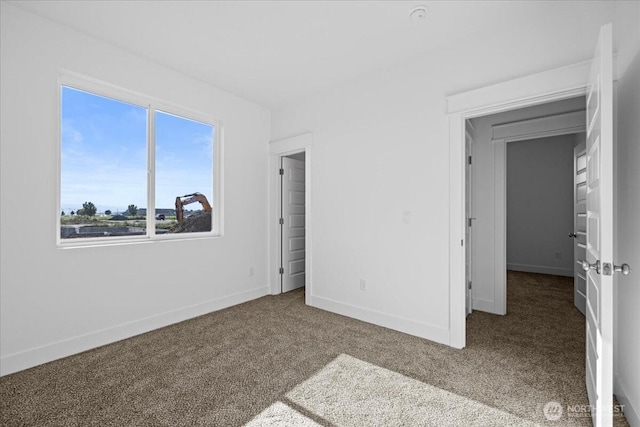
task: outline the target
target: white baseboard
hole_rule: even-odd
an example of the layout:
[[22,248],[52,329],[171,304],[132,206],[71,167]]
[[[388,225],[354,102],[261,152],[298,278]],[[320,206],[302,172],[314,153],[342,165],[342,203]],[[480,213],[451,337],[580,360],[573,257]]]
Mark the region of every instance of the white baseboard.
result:
[[381,312],[361,307],[340,302],[326,298],[314,296],[308,297],[308,305],[328,311],[399,331],[443,344],[449,345],[450,339],[450,333],[449,329],[436,326],[431,324],[420,322]]
[[269,294],[269,288],[266,286],[181,308],[146,318],[85,334],[5,356],[0,359],[0,376],[6,375],[108,344],[199,316],[261,297]]
[[499,315],[505,314],[498,311],[495,306],[496,305],[494,301],[491,301],[482,299],[472,298],[472,309],[475,310],[486,312]]
[[623,405],[625,417],[631,427],[640,427],[640,407],[634,407],[634,401],[636,404],[640,401],[634,400],[633,396],[628,395],[628,389],[622,380],[619,375],[614,375],[614,393],[620,404]]
[[508,263],[506,268],[509,270],[535,273],[553,275],[572,277],[574,276],[574,270],[565,268],[561,268],[544,266],[540,266],[520,264]]

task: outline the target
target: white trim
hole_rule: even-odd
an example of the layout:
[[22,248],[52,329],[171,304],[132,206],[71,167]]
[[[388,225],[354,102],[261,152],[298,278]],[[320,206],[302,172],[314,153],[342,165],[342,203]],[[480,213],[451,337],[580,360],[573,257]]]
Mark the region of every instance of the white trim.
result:
[[152,239],[156,234],[155,202],[156,168],[151,166],[156,164],[155,158],[156,156],[156,133],[155,129],[156,123],[156,111],[149,108],[146,110],[147,118],[147,201],[146,213],[147,235]]
[[272,141],[269,144],[269,151],[271,155],[276,155],[283,156],[297,153],[303,151],[307,148],[311,148],[313,140],[312,133],[305,133],[300,135],[280,140]]
[[228,296],[196,304],[131,322],[77,336],[5,356],[0,359],[0,375],[6,375],[92,349],[164,327],[229,307],[259,298],[268,294],[268,287],[264,286]]
[[559,114],[514,122],[496,125],[492,126],[492,139],[496,140],[503,139],[507,142],[521,141],[583,132],[586,130],[586,113],[583,108],[582,110]]
[[465,243],[466,220],[465,205],[465,184],[466,154],[465,137],[466,133],[465,120],[461,114],[453,114],[449,116],[450,134],[449,157],[450,180],[449,197],[449,232],[450,238],[449,257],[450,261],[449,266],[449,331],[448,344],[455,348],[464,348],[466,332],[466,285],[465,258],[466,254]]
[[640,426],[640,406],[633,406],[640,404],[638,399],[634,396],[630,396],[628,393],[628,388],[620,375],[614,375],[614,393],[619,403],[624,406],[624,415],[627,421],[630,426]]
[[392,315],[378,311],[337,301],[327,298],[315,296],[311,296],[308,300],[307,304],[314,307],[355,319],[381,326],[440,343],[445,345],[449,343],[449,329],[424,322],[417,322],[413,320],[398,316]]
[[313,291],[312,282],[312,199],[311,189],[312,170],[312,149],[313,137],[310,132],[293,137],[270,142],[269,147],[269,177],[268,182],[269,190],[269,258],[268,262],[270,282],[269,288],[272,295],[281,293],[279,267],[281,249],[280,228],[278,223],[280,190],[279,181],[279,170],[281,166],[281,158],[288,155],[304,152],[305,156],[305,293],[306,301],[308,305]]
[[[450,125],[449,145],[450,165],[450,261],[449,265],[450,289],[450,334],[449,345],[458,348],[464,347],[466,342],[465,306],[464,299],[465,255],[459,242],[464,241],[465,222],[464,213],[464,183],[465,173],[464,128],[466,120],[472,118],[584,95],[590,65],[589,61],[535,74],[447,97],[447,102]],[[497,306],[504,307],[506,314],[506,304],[499,295],[496,300]],[[496,259],[502,258],[496,254]]]
[[489,312],[500,315],[506,315],[507,311],[506,290],[506,224],[506,208],[507,204],[506,195],[506,142],[502,141],[494,144],[494,233],[494,308]]
[[519,78],[461,93],[452,95],[447,98],[447,110],[448,114],[457,113],[464,113],[466,118],[471,118],[538,104],[546,103],[553,100],[571,98],[584,92],[584,84],[587,80],[591,63],[591,60]]
[[472,300],[472,304],[473,310],[475,310],[487,312],[492,312],[494,309],[494,301],[484,300],[486,299],[473,298]]

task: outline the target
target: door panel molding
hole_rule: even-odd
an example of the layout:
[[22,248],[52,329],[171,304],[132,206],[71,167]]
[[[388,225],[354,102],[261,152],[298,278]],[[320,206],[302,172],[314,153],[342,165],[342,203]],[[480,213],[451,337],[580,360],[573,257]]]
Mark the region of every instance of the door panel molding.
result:
[[583,315],[586,311],[586,278],[585,273],[578,261],[586,259],[586,229],[587,225],[586,208],[586,141],[577,145],[574,149],[573,163],[574,195],[573,201],[574,207],[574,224],[572,232],[577,234],[574,240],[574,304]]
[[282,282],[282,293],[304,286],[305,276],[305,249],[304,245],[305,229],[305,179],[304,169],[305,165],[303,161],[287,157],[281,157],[283,175],[280,175],[282,183],[281,190],[281,217],[283,221],[281,228],[281,240],[282,244],[281,261],[282,273],[281,278]]

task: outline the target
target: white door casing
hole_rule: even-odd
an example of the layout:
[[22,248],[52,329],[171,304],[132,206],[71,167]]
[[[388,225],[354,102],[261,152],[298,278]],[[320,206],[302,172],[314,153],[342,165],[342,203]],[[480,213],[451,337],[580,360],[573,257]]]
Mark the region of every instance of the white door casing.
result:
[[305,303],[308,304],[313,294],[313,280],[312,227],[313,223],[312,216],[312,153],[313,136],[310,132],[301,135],[269,142],[269,175],[268,179],[269,193],[269,215],[268,219],[269,227],[269,288],[272,295],[282,293],[280,272],[282,247],[280,219],[281,215],[281,181],[279,173],[282,163],[280,158],[304,152],[305,158],[305,285]]
[[282,250],[282,292],[286,292],[305,286],[305,162],[283,156],[281,174],[282,186],[281,194],[282,242],[281,246]]
[[465,184],[465,164],[467,160],[465,153],[465,121],[470,119],[520,108],[586,95],[586,87],[591,61],[587,61],[530,75],[456,94],[447,97],[447,111],[449,119],[449,182],[450,190],[449,207],[450,213],[449,234],[450,238],[449,253],[450,302],[449,333],[449,345],[456,348],[464,348],[466,344],[466,319],[465,245],[464,240],[466,231],[465,198],[464,192]]
[[[598,140],[598,144],[588,144],[588,169],[598,167],[598,180],[587,178],[592,188],[596,187],[599,191],[591,191],[593,199],[598,193],[598,211],[593,210],[594,226],[598,225],[598,233],[591,237],[589,233],[590,221],[588,200],[587,243],[598,243],[597,255],[611,267],[613,251],[612,235],[613,229],[612,171],[613,151],[612,143],[613,125],[612,109],[613,105],[613,73],[611,39],[611,25],[603,27],[594,60],[536,74],[447,97],[450,131],[450,274],[450,345],[457,348],[464,348],[466,341],[466,297],[464,236],[466,232],[465,201],[465,120],[472,118],[582,95],[591,92],[596,95],[587,111],[587,121],[598,112],[600,134],[607,140]],[[592,315],[591,344],[592,359],[587,359],[587,368],[593,371],[587,375],[590,402],[594,405],[594,425],[611,425],[612,375],[612,289],[613,281],[611,276],[600,276],[592,270],[588,273],[587,304],[592,301],[596,317]],[[594,254],[587,251],[588,261],[595,264]],[[600,109],[594,111],[594,105],[598,105]],[[594,350],[598,356],[594,362]]]
[[474,219],[472,205],[472,187],[473,183],[472,176],[472,164],[473,126],[469,120],[466,123],[465,149],[468,159],[466,166],[465,183],[465,200],[466,206],[465,210],[467,220],[465,236],[466,242],[465,273],[466,271],[465,281],[467,285],[466,290],[466,315],[470,314],[473,310],[472,303],[472,276],[473,278],[472,269],[472,228]]
[[574,240],[574,304],[581,313],[585,315],[586,299],[586,273],[583,269],[579,260],[586,260],[586,226],[587,222],[586,217],[586,169],[587,165],[586,154],[586,141],[574,147],[573,165],[574,169],[574,191],[573,202],[574,208],[573,213],[574,227],[571,236]]
[[587,265],[586,320],[586,378],[587,392],[592,410],[592,421],[595,426],[612,426],[613,362],[613,215],[613,82],[612,49],[612,27],[609,23],[601,28],[593,59],[588,82],[587,109],[587,229],[586,260]]

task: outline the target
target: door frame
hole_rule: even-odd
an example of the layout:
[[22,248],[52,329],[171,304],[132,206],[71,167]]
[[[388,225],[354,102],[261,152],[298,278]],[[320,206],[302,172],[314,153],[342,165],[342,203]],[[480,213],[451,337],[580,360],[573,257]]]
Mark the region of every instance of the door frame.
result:
[[473,310],[473,292],[471,287],[473,279],[473,260],[472,245],[473,247],[472,222],[476,219],[473,216],[473,182],[471,178],[473,175],[473,163],[472,163],[475,129],[471,121],[465,119],[465,157],[469,161],[465,160],[465,204],[464,206],[466,219],[465,230],[466,245],[465,246],[465,296],[466,316],[470,315]]
[[268,263],[269,269],[268,276],[270,280],[269,286],[270,294],[275,295],[281,293],[280,278],[280,260],[282,244],[280,236],[281,228],[278,220],[280,216],[280,203],[281,191],[279,171],[281,167],[281,158],[304,152],[305,156],[305,300],[307,305],[312,293],[312,230],[311,189],[311,161],[313,137],[311,133],[306,133],[301,135],[269,142],[269,177],[268,181],[269,191],[269,212],[268,216],[269,226],[269,259]]
[[586,106],[585,109],[566,113],[561,113],[545,117],[525,120],[508,125],[510,129],[504,130],[496,137],[496,129],[503,126],[494,126],[494,136],[492,140],[494,147],[494,253],[494,295],[493,314],[506,315],[507,309],[506,273],[507,269],[507,144],[511,142],[526,141],[538,138],[574,134],[586,131]]
[[[450,214],[449,275],[449,314],[449,345],[455,348],[464,348],[466,344],[465,273],[465,165],[466,161],[465,146],[465,122],[469,119],[585,95],[591,60],[511,80],[447,97],[447,111],[449,122],[449,181],[450,189],[449,210]],[[499,253],[494,260],[506,260],[506,253]],[[506,241],[495,249],[504,251]]]

